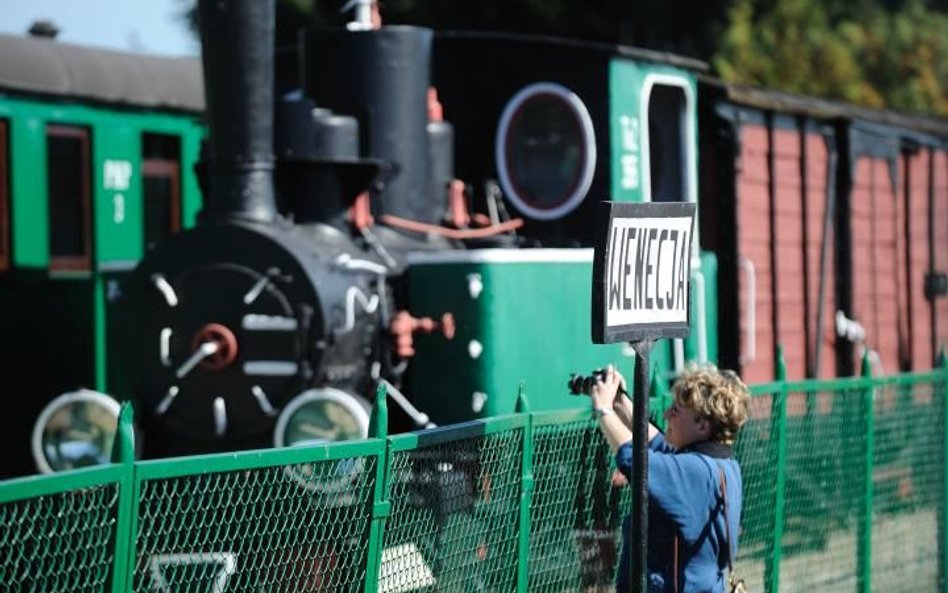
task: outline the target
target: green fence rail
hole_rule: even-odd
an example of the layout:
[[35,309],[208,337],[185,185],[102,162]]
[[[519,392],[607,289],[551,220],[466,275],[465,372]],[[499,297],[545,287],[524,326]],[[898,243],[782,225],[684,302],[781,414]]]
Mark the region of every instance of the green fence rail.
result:
[[[0,482],[0,591],[335,592],[611,591],[619,550],[618,527],[631,502],[628,488],[615,485],[613,460],[588,410],[528,413],[521,393],[519,414],[390,437],[385,436],[384,392],[380,392],[373,421],[378,437],[362,441],[152,461],[132,461],[129,431],[120,432],[118,462],[100,467]],[[744,509],[736,569],[754,591],[945,592],[946,534],[946,367],[931,373],[829,381],[779,382],[753,387],[751,418],[736,443],[744,477]],[[670,398],[657,387],[652,394],[656,410]],[[131,408],[124,408],[122,426],[128,428]]]

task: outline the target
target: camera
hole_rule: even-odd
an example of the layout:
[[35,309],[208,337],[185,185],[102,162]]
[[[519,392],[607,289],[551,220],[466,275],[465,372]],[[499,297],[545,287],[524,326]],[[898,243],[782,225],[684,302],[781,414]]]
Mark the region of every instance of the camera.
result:
[[567,385],[570,395],[589,395],[592,388],[598,379],[604,381],[607,373],[606,369],[594,369],[589,376],[585,376],[575,373],[571,373]]

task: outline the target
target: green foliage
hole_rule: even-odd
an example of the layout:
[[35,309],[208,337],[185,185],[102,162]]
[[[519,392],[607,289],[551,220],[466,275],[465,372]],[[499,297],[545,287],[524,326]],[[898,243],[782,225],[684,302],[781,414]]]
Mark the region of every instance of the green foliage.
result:
[[756,0],[738,0],[728,11],[728,25],[712,61],[714,68],[724,80],[843,100],[863,105],[948,116],[948,15],[928,7],[920,0],[907,0],[891,10],[880,3],[866,0],[854,3],[824,2],[817,0],[782,0],[776,4]]
[[[481,0],[477,2],[406,0],[383,0],[383,18],[387,24],[412,24],[435,28],[514,32],[565,37],[612,44],[625,44],[682,54],[711,62],[713,71],[724,80],[847,101],[861,105],[948,116],[948,0],[712,0],[698,3],[686,0]],[[298,27],[313,25],[343,25],[350,17],[339,12],[345,0],[277,0],[277,45],[293,45]],[[183,6],[193,6],[195,0],[180,0]]]

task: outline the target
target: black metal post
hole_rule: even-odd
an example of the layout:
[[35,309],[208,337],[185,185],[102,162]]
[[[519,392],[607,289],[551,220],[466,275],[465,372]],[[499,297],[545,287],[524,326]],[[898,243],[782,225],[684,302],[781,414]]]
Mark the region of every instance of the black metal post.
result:
[[631,592],[636,593],[643,593],[647,592],[648,496],[647,487],[648,473],[647,450],[649,415],[649,357],[654,341],[650,339],[631,343],[636,354],[633,384],[633,398],[634,420],[632,433],[632,499],[630,542]]

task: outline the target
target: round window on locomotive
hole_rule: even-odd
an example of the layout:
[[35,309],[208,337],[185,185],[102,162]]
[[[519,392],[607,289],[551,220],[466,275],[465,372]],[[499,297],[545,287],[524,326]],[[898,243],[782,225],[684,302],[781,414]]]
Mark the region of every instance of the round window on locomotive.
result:
[[596,144],[591,118],[586,107],[576,94],[561,85],[552,83],[536,83],[523,88],[507,103],[498,126],[495,149],[497,170],[502,188],[515,207],[526,216],[541,220],[555,220],[574,210],[582,201],[591,186],[596,160]]

